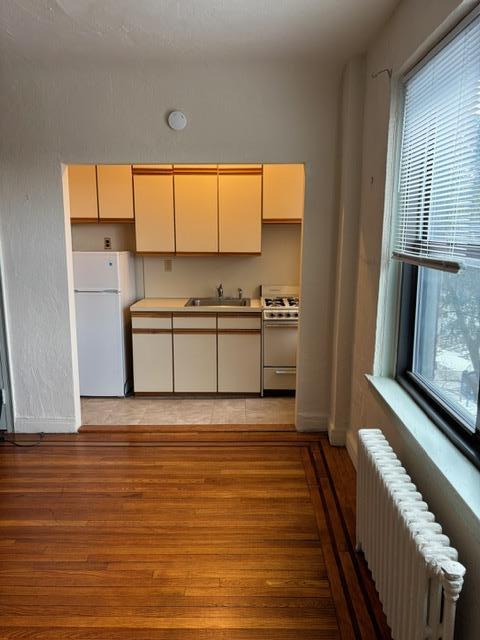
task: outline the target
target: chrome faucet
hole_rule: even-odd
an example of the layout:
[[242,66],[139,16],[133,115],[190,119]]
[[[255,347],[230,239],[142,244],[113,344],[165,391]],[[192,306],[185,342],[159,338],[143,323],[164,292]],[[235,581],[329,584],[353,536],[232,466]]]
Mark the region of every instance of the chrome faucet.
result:
[[223,284],[221,282],[220,284],[217,288],[217,295],[219,299],[222,299],[224,296]]

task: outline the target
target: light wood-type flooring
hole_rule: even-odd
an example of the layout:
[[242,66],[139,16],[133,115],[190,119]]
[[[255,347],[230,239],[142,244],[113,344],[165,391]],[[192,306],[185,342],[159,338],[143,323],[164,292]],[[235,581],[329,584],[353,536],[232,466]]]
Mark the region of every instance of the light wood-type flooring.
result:
[[371,579],[362,556],[354,553],[355,473],[345,449],[331,447],[322,435],[296,433],[291,427],[253,427],[166,426],[85,426],[77,435],[16,436],[17,445],[0,443],[0,639],[8,640],[365,640],[390,637]]
[[295,397],[239,398],[208,398],[198,399],[176,398],[153,398],[130,397],[126,398],[81,398],[82,424],[87,425],[114,424],[141,425],[236,424],[294,424]]

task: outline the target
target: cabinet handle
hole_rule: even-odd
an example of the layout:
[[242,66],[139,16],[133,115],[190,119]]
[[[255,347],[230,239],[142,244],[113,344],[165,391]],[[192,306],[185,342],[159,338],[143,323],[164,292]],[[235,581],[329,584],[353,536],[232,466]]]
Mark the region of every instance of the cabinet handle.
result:
[[297,327],[298,325],[298,321],[294,320],[296,321],[288,321],[268,322],[264,322],[264,327],[269,328],[278,328],[293,327]]
[[279,370],[275,370],[275,374],[278,375],[295,375],[295,371],[283,369],[277,369]]

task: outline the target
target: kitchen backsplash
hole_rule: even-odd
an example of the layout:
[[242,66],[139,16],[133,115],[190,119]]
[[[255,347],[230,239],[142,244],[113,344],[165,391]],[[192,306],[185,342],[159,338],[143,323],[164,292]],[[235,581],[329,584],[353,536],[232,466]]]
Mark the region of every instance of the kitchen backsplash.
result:
[[[260,283],[279,284],[299,284],[301,240],[301,225],[264,225],[262,236],[262,254],[258,256],[180,256],[165,258],[160,256],[136,257],[138,297],[185,297],[214,295],[216,286],[222,281],[226,296],[236,296],[238,288],[242,287],[245,297],[255,297],[259,295],[259,287]],[[90,225],[72,225],[72,245],[74,250],[103,250],[104,237],[111,237],[111,251],[134,250],[135,242],[133,225]],[[165,260],[171,261],[171,271],[165,271]]]

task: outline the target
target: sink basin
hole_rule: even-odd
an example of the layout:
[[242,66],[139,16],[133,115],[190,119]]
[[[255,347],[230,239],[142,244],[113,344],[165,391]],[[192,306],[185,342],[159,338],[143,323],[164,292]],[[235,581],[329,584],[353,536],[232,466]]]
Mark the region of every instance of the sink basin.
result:
[[250,306],[250,298],[244,298],[240,299],[238,298],[218,298],[213,297],[209,298],[190,298],[184,306],[211,306],[216,307],[220,306],[231,307],[243,307]]

